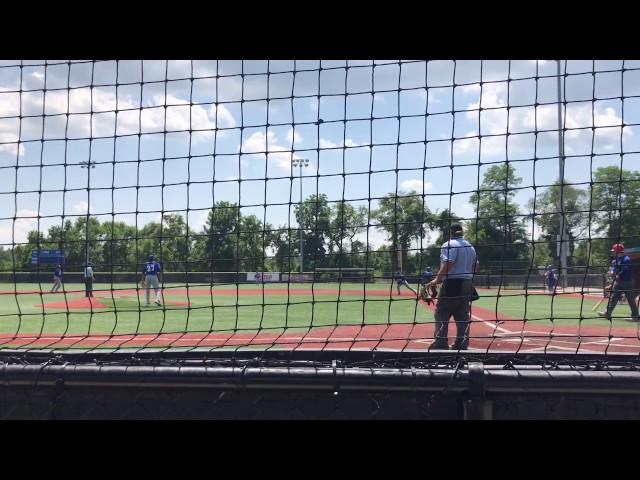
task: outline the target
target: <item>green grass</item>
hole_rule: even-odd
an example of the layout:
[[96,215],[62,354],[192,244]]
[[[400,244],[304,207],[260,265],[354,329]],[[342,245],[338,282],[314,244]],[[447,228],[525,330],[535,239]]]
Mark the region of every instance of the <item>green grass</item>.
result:
[[[115,299],[110,299],[110,293],[96,293],[100,301],[107,306],[107,310],[64,310],[48,308],[44,310],[37,304],[64,301],[64,294],[25,294],[0,296],[0,332],[11,333],[120,334],[126,333],[197,332],[269,329],[275,331],[291,328],[305,329],[319,326],[428,322],[433,321],[432,314],[409,297],[391,297],[375,296],[353,295],[322,294],[306,295],[264,295],[264,302],[261,288],[254,285],[241,285],[241,289],[253,290],[255,294],[227,295],[189,295],[191,307],[166,305],[165,309],[154,306],[145,307],[145,293],[140,291],[140,301],[134,296],[121,296],[114,291]],[[166,295],[165,300],[187,301],[187,295]],[[316,284],[314,290],[339,288],[337,284]],[[17,290],[35,290],[34,285],[18,284]],[[368,285],[366,290],[385,290],[383,285]],[[236,289],[232,285],[215,287],[214,291]],[[311,288],[304,285],[291,285],[291,291]],[[66,290],[80,290],[82,285],[66,285]],[[82,292],[67,295],[70,300],[82,297]],[[266,285],[265,289],[286,288],[286,285]],[[132,288],[132,285],[114,285],[114,288]],[[362,289],[362,285],[348,285],[349,289]],[[13,285],[3,285],[2,290],[13,290]],[[195,286],[197,290],[206,286]]]
[[[599,300],[589,297],[582,298],[571,295],[564,295],[560,294],[555,296],[536,294],[525,295],[524,292],[487,290],[480,292],[482,298],[473,304],[515,319],[526,319],[527,321],[548,322],[552,319],[557,325],[575,325],[581,316],[588,325],[610,325],[608,321],[598,316],[596,311],[604,311],[608,305],[606,299],[595,312],[591,310]],[[630,324],[623,317],[630,317],[630,310],[627,304],[618,304],[613,314],[614,322],[621,326]]]
[[[108,307],[97,311],[45,309],[36,305],[43,303],[64,301],[63,294],[41,294],[0,295],[0,333],[15,333],[72,334],[76,335],[177,332],[193,331],[198,332],[269,329],[278,332],[286,328],[303,329],[322,326],[403,323],[424,323],[433,321],[433,314],[409,297],[394,297],[375,295],[363,295],[363,284],[343,284],[340,288],[362,292],[355,295],[324,294],[321,290],[338,289],[339,284],[314,284],[313,288],[317,295],[295,294],[296,290],[311,290],[311,285],[290,285],[291,295],[271,294],[263,296],[261,287],[249,284],[239,286],[244,290],[252,290],[255,294],[236,294],[190,295],[191,307],[166,305],[164,309],[153,305],[146,308],[144,292],[140,292],[140,299],[115,292],[112,300],[109,293],[97,293],[98,299]],[[589,325],[610,325],[606,320],[598,318],[591,309],[597,300],[561,296],[531,295],[525,296],[502,290],[501,297],[496,298],[497,291],[481,291],[482,297],[475,305],[515,318],[548,323],[551,316],[559,324],[575,324],[581,311]],[[367,293],[373,290],[390,292],[390,284],[366,284]],[[628,316],[630,311],[627,305],[620,305],[613,315]],[[17,290],[38,290],[38,284],[17,284]],[[165,300],[186,301],[187,295],[166,295]],[[266,290],[287,288],[286,284],[265,284]],[[83,290],[81,284],[67,284],[66,290]],[[235,289],[235,285],[215,286],[214,291]],[[14,284],[1,284],[0,291],[12,291]],[[79,292],[67,295],[69,300],[80,298],[84,295]],[[133,289],[133,284],[117,284],[114,288]],[[193,285],[194,289],[207,289],[207,285]],[[108,288],[108,285],[96,285],[95,289]],[[51,286],[42,284],[44,290]]]

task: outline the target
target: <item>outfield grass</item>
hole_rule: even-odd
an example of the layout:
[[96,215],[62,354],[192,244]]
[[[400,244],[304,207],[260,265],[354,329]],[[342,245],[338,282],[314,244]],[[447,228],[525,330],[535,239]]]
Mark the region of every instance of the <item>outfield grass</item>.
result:
[[[120,293],[116,290],[136,288],[131,284],[116,284],[112,296],[111,292],[96,292],[97,299],[108,308],[93,311],[87,310],[42,308],[39,304],[64,301],[65,294],[0,294],[0,332],[24,334],[29,333],[86,335],[91,334],[161,333],[178,332],[221,332],[239,330],[254,331],[268,329],[278,333],[286,328],[303,329],[319,326],[433,322],[433,313],[408,296],[366,295],[362,284],[319,284],[309,285],[293,284],[289,286],[290,294],[262,294],[262,287],[251,284],[238,286],[244,293],[236,295],[236,285],[221,285],[213,288],[214,295],[189,295],[190,307],[166,305],[162,308],[144,305],[146,295],[141,290],[139,298],[129,292]],[[514,318],[547,323],[551,317],[558,324],[576,324],[581,311],[589,325],[610,325],[606,320],[598,318],[591,309],[597,300],[567,296],[526,295],[501,291],[481,291],[482,298],[473,305]],[[66,295],[68,300],[83,298],[83,284],[66,284],[66,291],[77,290]],[[387,284],[366,284],[366,291],[396,292]],[[19,291],[39,290],[38,284],[18,284],[15,288]],[[613,314],[617,316],[629,316],[628,305],[620,305]],[[165,301],[187,301],[187,295],[165,295]],[[265,290],[287,289],[287,284],[265,284]],[[2,284],[0,291],[13,291],[14,284]],[[340,288],[349,292],[339,295],[326,291]],[[208,289],[209,285],[192,285],[193,289]],[[613,320],[623,325],[629,323],[622,320]],[[95,289],[111,287],[98,284]],[[184,289],[184,285],[166,286]],[[299,290],[312,291],[299,294]]]
[[[216,294],[215,291],[235,289],[235,285],[214,286],[214,295],[189,295],[190,307],[166,305],[162,308],[144,305],[145,293],[141,290],[139,299],[134,295],[122,295],[114,291],[112,300],[109,292],[96,292],[96,297],[109,308],[93,311],[87,310],[40,308],[38,304],[64,301],[64,294],[25,294],[0,296],[0,332],[21,333],[109,334],[175,332],[193,331],[198,332],[268,329],[272,331],[281,331],[288,327],[304,329],[320,326],[428,322],[433,321],[432,314],[410,297],[365,296],[362,292],[358,295],[316,294],[296,294],[295,290],[310,290],[310,286],[292,285],[290,295],[263,295],[261,287],[254,285],[240,285],[241,290],[250,290],[253,294]],[[187,301],[187,295],[165,295],[165,301]],[[338,284],[316,284],[314,290],[338,289]],[[35,290],[33,284],[17,284],[17,290]],[[68,284],[66,290],[80,290],[84,286]],[[132,285],[117,284],[114,289],[131,289]],[[265,289],[286,288],[286,285],[266,285]],[[67,294],[69,300],[80,298],[82,293]],[[381,290],[385,287],[368,285],[366,290]],[[3,285],[3,290],[13,290],[13,285]],[[209,286],[195,285],[194,289],[205,289]],[[356,289],[357,285],[349,285],[348,289]],[[184,290],[184,285],[176,287]]]
[[[598,303],[598,299],[587,297],[582,298],[572,295],[562,295],[528,294],[505,291],[501,291],[498,297],[498,290],[481,291],[481,298],[473,304],[515,319],[525,319],[529,321],[550,321],[551,319],[559,324],[575,324],[581,317],[591,325],[610,325],[607,320],[597,316],[597,311],[604,311],[608,305],[606,299],[595,312],[591,309]],[[627,304],[618,304],[614,312],[615,321],[624,321],[623,317],[630,317],[630,310]]]

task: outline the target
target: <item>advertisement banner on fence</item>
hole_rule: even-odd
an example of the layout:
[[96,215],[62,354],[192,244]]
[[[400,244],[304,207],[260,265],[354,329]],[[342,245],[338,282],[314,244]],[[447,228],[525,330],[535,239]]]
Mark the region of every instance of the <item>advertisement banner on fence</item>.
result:
[[282,274],[282,281],[295,282],[311,282],[315,279],[313,274],[295,274],[291,273],[293,274]]
[[258,282],[278,282],[280,279],[280,272],[247,272],[247,281]]

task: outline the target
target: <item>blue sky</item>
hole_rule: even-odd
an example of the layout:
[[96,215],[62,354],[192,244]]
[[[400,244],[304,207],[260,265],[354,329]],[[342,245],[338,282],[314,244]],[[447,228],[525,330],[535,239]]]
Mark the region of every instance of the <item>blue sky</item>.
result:
[[[277,226],[291,222],[289,203],[299,201],[299,179],[291,180],[291,158],[309,158],[310,166],[304,170],[303,194],[326,193],[331,201],[344,198],[356,205],[370,206],[367,200],[399,190],[424,192],[426,204],[434,211],[450,207],[460,216],[473,216],[468,192],[476,189],[484,171],[495,162],[513,161],[525,187],[515,198],[524,206],[534,193],[533,186],[548,185],[558,177],[556,61],[384,61],[72,61],[50,61],[0,62],[0,218],[0,243],[24,242],[28,230],[61,223],[63,217],[87,213],[87,171],[77,165],[82,161],[97,162],[91,173],[91,211],[104,221],[113,218],[135,224],[137,211],[139,225],[160,218],[159,210],[183,213],[193,228],[200,229],[213,202],[225,200],[242,204],[243,210]],[[563,61],[566,135],[566,178],[572,183],[589,182],[592,167],[621,164],[620,152],[625,153],[623,168],[638,169],[638,156],[630,153],[640,151],[640,94],[640,61],[618,61],[590,61]],[[369,240],[380,245],[384,235],[371,228]]]

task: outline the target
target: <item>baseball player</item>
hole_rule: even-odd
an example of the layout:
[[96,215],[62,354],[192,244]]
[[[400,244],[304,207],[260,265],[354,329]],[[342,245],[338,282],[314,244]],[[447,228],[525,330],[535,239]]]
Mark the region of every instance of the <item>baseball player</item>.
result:
[[57,265],[53,275],[53,279],[54,283],[52,288],[49,293],[57,293],[62,286],[62,269],[61,265]]
[[427,296],[426,285],[432,281],[434,276],[431,267],[427,267],[420,275],[419,280],[419,286],[420,296]]
[[545,283],[547,294],[553,295],[554,291],[556,280],[555,274],[551,265],[547,265],[545,269]]
[[146,305],[150,305],[150,290],[153,286],[155,293],[155,304],[161,307],[160,296],[160,282],[161,266],[155,259],[154,255],[149,255],[148,260],[143,266],[141,280],[141,287],[146,289]]
[[598,312],[599,315],[606,318],[611,321],[613,310],[623,295],[626,295],[631,312],[631,317],[633,321],[639,321],[640,316],[638,311],[638,307],[635,300],[636,294],[634,287],[632,264],[630,257],[625,254],[625,249],[624,244],[619,243],[613,245],[611,250],[616,257],[614,267],[614,281],[606,311],[602,312]]
[[398,270],[394,276],[396,283],[398,295],[401,295],[400,288],[401,286],[405,286],[407,288],[415,294],[417,293],[409,284],[406,279],[405,275],[400,271],[402,270]]

